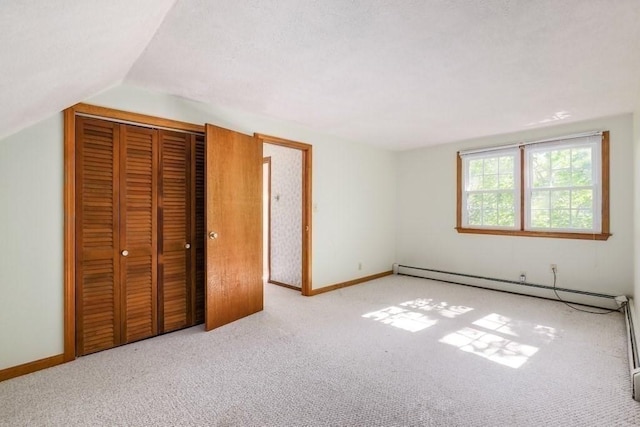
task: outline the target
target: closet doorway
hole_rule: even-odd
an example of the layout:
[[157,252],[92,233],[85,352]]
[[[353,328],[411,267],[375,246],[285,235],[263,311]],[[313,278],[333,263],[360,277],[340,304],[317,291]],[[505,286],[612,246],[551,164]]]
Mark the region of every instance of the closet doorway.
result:
[[77,104],[64,111],[64,362],[71,361],[76,357],[202,322],[207,331],[263,310],[262,240],[262,141],[258,138],[211,125],[199,125],[85,104]]
[[311,175],[312,149],[311,145],[260,134],[255,134],[263,142],[263,203],[264,278],[266,282],[298,290],[304,295],[311,295]]
[[132,124],[101,118],[79,116],[75,118],[76,200],[75,234],[76,238],[75,268],[76,272],[76,348],[79,356],[195,325],[204,322],[204,233],[196,231],[204,229],[204,176],[205,146],[204,134],[162,129],[142,123]]

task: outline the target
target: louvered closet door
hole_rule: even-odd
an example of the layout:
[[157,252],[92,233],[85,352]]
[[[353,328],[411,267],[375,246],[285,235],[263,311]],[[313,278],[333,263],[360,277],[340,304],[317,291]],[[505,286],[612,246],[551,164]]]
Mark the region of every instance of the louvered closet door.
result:
[[161,235],[160,239],[159,272],[159,285],[162,333],[190,326],[193,322],[193,304],[194,290],[192,280],[192,264],[191,255],[194,251],[191,233],[191,207],[192,201],[191,178],[191,150],[195,135],[161,130],[159,134],[160,148],[160,193],[159,212]]
[[157,185],[157,167],[158,163],[157,142],[157,132],[151,129],[122,125],[121,130],[120,149],[120,269],[123,343],[146,338],[157,334]]
[[205,242],[206,231],[205,224],[205,140],[204,135],[196,135],[192,152],[192,175],[195,179],[192,185],[194,189],[194,197],[192,197],[195,207],[192,211],[192,232],[195,250],[192,258],[195,265],[195,280],[194,317],[194,324],[204,323],[205,317]]
[[119,276],[119,204],[118,191],[119,125],[105,121],[76,117],[76,248],[76,305],[77,351],[79,356],[119,345],[121,338],[121,330]]

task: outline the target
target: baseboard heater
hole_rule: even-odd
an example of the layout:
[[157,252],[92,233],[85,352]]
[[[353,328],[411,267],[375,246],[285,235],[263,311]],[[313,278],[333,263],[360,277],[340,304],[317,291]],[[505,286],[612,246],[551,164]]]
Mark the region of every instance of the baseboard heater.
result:
[[[394,274],[433,280],[449,283],[533,296],[554,300],[558,299],[539,292],[539,296],[526,293],[522,287],[536,288],[542,290],[561,292],[566,295],[573,295],[572,302],[602,308],[609,308],[622,307],[627,327],[628,349],[632,388],[632,395],[635,400],[640,401],[640,357],[638,345],[640,344],[637,333],[634,327],[635,317],[635,307],[633,299],[622,296],[618,296],[593,292],[549,286],[540,284],[488,277],[470,274],[452,272],[442,270],[394,264],[393,269]],[[518,288],[504,289],[483,285],[483,282],[518,286]]]
[[634,327],[635,317],[635,306],[634,301],[631,297],[624,307],[624,311],[628,335],[628,349],[632,386],[633,397],[636,401],[640,401],[640,355],[638,352],[638,336]]

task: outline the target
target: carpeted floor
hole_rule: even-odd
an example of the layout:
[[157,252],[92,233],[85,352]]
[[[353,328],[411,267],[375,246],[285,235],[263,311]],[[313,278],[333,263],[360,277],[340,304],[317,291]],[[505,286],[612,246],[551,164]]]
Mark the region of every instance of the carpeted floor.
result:
[[61,366],[0,383],[0,426],[468,426],[607,426],[640,425],[640,404],[632,400],[623,317],[618,313],[602,316],[581,313],[556,302],[406,277],[392,276],[306,299],[294,291],[272,285],[265,287],[265,311],[208,333],[196,327],[91,355]]

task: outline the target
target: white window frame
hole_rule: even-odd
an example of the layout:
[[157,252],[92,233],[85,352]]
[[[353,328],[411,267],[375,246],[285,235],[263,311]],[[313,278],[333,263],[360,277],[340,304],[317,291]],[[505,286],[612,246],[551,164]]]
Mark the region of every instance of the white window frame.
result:
[[[601,154],[601,137],[585,137],[584,139],[576,141],[566,142],[544,143],[531,145],[524,148],[525,163],[525,180],[524,184],[525,192],[525,220],[524,229],[528,231],[545,232],[553,232],[584,233],[589,234],[600,233],[602,228],[601,208],[602,204],[602,174],[601,167],[602,163]],[[537,153],[553,151],[559,149],[571,149],[574,148],[591,148],[591,163],[592,185],[587,188],[592,188],[594,197],[592,201],[593,225],[592,229],[560,228],[555,228],[533,227],[531,223],[532,212],[531,207],[532,194],[534,189],[531,187],[533,170],[531,166],[532,158],[532,154]],[[568,187],[547,187],[550,189],[564,189],[569,190],[577,188],[569,185]]]
[[[520,180],[521,174],[520,167],[521,163],[520,158],[520,150],[517,148],[507,148],[509,149],[494,150],[487,152],[475,153],[461,156],[463,164],[462,217],[462,223],[464,228],[471,228],[491,230],[519,230],[521,222],[520,201],[521,197],[520,190],[521,192]],[[473,190],[469,190],[470,184],[470,178],[469,161],[474,160],[501,157],[512,156],[514,167],[513,171],[514,183],[513,196],[515,217],[513,226],[503,226],[469,225],[469,219],[468,198],[470,194],[479,193],[504,192],[504,190],[483,190],[477,191]]]

